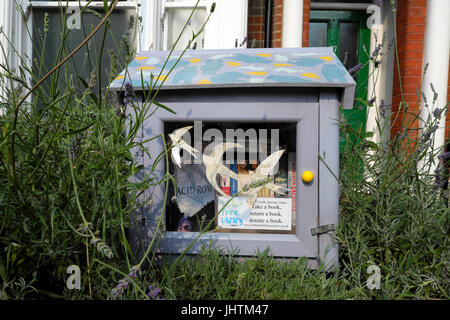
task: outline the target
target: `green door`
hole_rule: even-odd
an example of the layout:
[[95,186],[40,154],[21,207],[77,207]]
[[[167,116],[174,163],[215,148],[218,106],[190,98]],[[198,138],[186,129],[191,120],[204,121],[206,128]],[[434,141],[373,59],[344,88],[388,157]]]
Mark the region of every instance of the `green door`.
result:
[[[342,110],[344,117],[355,133],[350,135],[350,139],[356,144],[360,139],[359,133],[365,133],[367,108],[366,107],[367,96],[368,66],[370,43],[370,30],[367,28],[366,23],[368,16],[364,11],[342,11],[312,10],[310,16],[309,47],[333,47],[337,56],[348,70],[361,63],[362,67],[357,74],[352,74],[357,84],[354,107],[352,109]],[[341,133],[340,140],[340,150],[342,150],[347,142]]]

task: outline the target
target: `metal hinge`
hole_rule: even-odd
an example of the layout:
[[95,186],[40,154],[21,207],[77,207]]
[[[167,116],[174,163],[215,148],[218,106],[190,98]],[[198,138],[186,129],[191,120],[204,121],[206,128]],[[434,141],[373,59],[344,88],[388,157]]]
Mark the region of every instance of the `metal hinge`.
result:
[[322,225],[318,227],[314,228],[311,229],[311,233],[313,236],[322,234],[326,233],[330,231],[334,231],[335,229],[335,225],[333,224],[328,224],[326,225]]

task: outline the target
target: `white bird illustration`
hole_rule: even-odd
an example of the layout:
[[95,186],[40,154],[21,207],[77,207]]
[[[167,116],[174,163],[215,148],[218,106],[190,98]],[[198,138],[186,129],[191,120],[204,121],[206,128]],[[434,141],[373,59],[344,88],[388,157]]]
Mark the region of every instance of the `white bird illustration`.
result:
[[260,165],[253,171],[249,171],[249,175],[251,183],[243,188],[248,189],[248,197],[247,201],[250,209],[252,209],[255,201],[256,201],[258,192],[261,188],[265,187],[277,193],[283,194],[289,190],[275,184],[270,180],[269,176],[280,159],[285,150],[280,150],[273,153],[260,163]]
[[196,154],[196,153],[200,153],[200,152],[186,143],[182,138],[183,135],[193,127],[191,126],[187,126],[173,131],[173,133],[169,134],[169,136],[171,140],[172,147],[171,154],[171,158],[173,162],[181,168],[181,158],[180,153],[181,149],[185,150],[189,153],[195,158],[197,159],[198,158]]
[[224,165],[220,163],[224,152],[230,149],[235,148],[241,148],[242,146],[236,143],[224,142],[226,143],[217,144],[213,149],[211,155],[207,155],[203,154],[202,159],[204,164],[206,168],[206,176],[211,185],[223,196],[228,196],[224,191],[220,189],[217,183],[216,179],[218,174],[222,176],[226,176],[239,181],[238,175]]

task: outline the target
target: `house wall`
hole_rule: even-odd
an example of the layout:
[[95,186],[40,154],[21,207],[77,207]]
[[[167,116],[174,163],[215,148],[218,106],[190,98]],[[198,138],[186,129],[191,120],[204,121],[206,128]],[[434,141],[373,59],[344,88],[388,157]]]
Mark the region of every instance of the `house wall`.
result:
[[[282,37],[283,15],[283,0],[273,0],[273,9],[272,32],[272,47],[282,47]],[[311,0],[303,0],[303,19],[302,42],[302,47],[307,47],[309,39],[309,30],[310,10],[310,6]]]
[[308,47],[309,41],[309,30],[310,14],[311,0],[304,0],[303,15],[303,23],[302,42],[302,47]]
[[[450,114],[447,110],[447,113],[445,125],[445,141],[449,141],[450,139]],[[448,83],[447,98],[447,102],[450,102],[450,66],[448,71],[449,77]],[[450,108],[450,105],[449,106]]]
[[[422,71],[425,66],[422,65],[423,58],[425,29],[427,8],[427,0],[411,0],[407,1],[399,1],[397,11],[397,41],[399,65],[395,60],[394,67],[394,76],[391,137],[394,137],[401,129],[403,125],[410,124],[409,126],[412,130],[415,139],[419,132],[419,121],[412,121],[413,115],[405,117],[399,108],[399,105],[402,100],[401,87],[403,90],[404,101],[409,105],[409,111],[415,114],[419,114],[420,100],[417,90],[421,90]],[[445,126],[445,139],[450,141],[450,113],[447,112]],[[450,89],[447,95],[447,101],[450,101]],[[400,66],[400,78],[399,75],[398,66]],[[425,97],[431,100],[432,97]]]
[[276,48],[277,47],[282,47],[282,29],[283,21],[282,23],[283,15],[283,0],[274,0],[273,3],[273,9],[272,30],[272,47]]
[[408,125],[414,132],[413,137],[417,137],[418,131],[418,120],[413,121],[414,115],[404,115],[404,113],[399,107],[402,100],[409,106],[409,112],[419,114],[420,99],[417,94],[417,91],[420,87],[422,75],[422,64],[424,45],[424,41],[426,10],[426,0],[411,0],[409,1],[399,1],[397,11],[397,25],[396,29],[397,37],[397,50],[399,63],[394,62],[394,79],[392,104],[392,123],[391,136],[394,137],[399,132],[401,132],[404,125]]

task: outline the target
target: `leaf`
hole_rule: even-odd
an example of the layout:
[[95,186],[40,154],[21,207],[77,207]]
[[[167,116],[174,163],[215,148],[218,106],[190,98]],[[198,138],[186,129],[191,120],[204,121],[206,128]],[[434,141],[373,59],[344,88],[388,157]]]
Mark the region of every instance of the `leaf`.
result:
[[109,10],[108,1],[106,0],[103,1],[105,13],[108,13]]
[[155,101],[153,103],[157,105],[157,106],[162,108],[174,114],[175,114],[177,113],[168,107],[163,105],[162,104]]
[[6,272],[5,268],[3,264],[0,264],[0,277],[2,278],[3,282],[6,282]]

